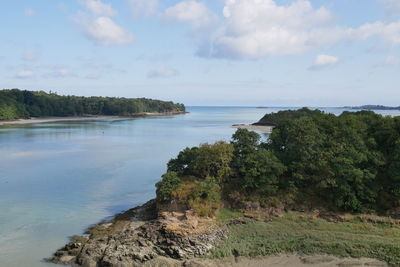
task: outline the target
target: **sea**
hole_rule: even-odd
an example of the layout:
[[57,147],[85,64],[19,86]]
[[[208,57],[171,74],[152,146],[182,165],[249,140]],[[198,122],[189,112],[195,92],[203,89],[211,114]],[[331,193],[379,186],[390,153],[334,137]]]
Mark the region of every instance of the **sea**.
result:
[[[229,141],[235,130],[231,126],[235,124],[248,124],[256,122],[265,114],[289,108],[287,107],[261,108],[250,107],[187,107],[188,114],[167,116],[136,118],[113,118],[89,121],[71,121],[0,127],[0,267],[40,267],[57,266],[43,260],[68,242],[70,236],[82,234],[87,227],[102,220],[111,218],[115,214],[141,204],[155,197],[155,184],[166,170],[166,163],[184,148],[222,140]],[[319,108],[326,112],[340,114],[345,109],[331,108]],[[385,115],[400,115],[400,111],[381,111]],[[268,138],[267,134],[260,133],[264,138]]]

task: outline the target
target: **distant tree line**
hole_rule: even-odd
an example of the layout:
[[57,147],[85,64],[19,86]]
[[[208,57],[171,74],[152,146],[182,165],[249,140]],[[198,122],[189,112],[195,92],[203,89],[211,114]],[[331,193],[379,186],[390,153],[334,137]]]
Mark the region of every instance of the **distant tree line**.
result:
[[353,109],[370,110],[400,110],[400,106],[395,107],[379,105],[362,105],[364,106],[347,107],[343,107],[346,108]]
[[0,90],[0,120],[4,120],[35,117],[46,116],[70,116],[93,115],[122,115],[127,116],[145,112],[178,112],[185,111],[184,105],[171,102],[141,98],[127,98],[105,97],[62,96],[55,93],[51,93],[31,91],[15,89],[9,90]]
[[230,143],[220,142],[185,149],[175,158],[168,163],[168,171],[157,185],[157,199],[163,203],[175,200],[185,203],[201,215],[208,216],[213,215],[223,202],[240,205],[248,201],[254,201],[266,206],[275,205],[286,205],[290,207],[305,205],[317,206],[336,211],[365,212],[373,212],[384,213],[400,207],[400,117],[384,117],[371,111],[345,112],[338,116],[304,108],[296,111],[282,111],[277,113],[266,115],[265,119],[277,125],[268,139],[262,140],[259,134],[241,129],[234,134]]

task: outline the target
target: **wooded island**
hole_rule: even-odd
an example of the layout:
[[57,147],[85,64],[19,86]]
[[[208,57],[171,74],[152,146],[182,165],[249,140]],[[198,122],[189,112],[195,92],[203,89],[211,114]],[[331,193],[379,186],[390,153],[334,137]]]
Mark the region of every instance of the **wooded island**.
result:
[[31,91],[15,89],[9,90],[0,90],[0,120],[9,120],[22,119],[34,117],[56,117],[98,115],[126,116],[130,116],[142,113],[181,113],[185,112],[185,106],[182,104],[144,98],[128,98],[102,97],[64,96],[53,93],[48,93],[41,91]]

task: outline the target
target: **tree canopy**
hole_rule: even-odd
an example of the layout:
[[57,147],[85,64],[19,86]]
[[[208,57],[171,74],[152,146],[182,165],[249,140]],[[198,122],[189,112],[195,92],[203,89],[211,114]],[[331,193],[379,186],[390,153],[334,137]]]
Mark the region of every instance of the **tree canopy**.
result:
[[71,116],[94,115],[118,115],[127,116],[145,112],[180,112],[185,111],[184,105],[171,102],[141,98],[126,98],[104,97],[61,96],[55,93],[49,93],[14,89],[9,90],[0,90],[0,120],[5,120],[45,116]]
[[[169,188],[175,188],[175,192],[170,193],[171,198],[189,202],[189,207],[195,208],[195,203],[201,203],[203,207],[202,214],[210,215],[214,212],[204,212],[204,206],[210,207],[211,211],[215,211],[219,197],[216,197],[217,192],[222,199],[231,203],[241,200],[246,201],[257,201],[266,205],[277,199],[286,203],[290,201],[297,204],[312,203],[331,210],[339,211],[384,213],[400,206],[400,117],[384,117],[371,111],[345,112],[338,116],[304,108],[296,111],[284,111],[267,115],[266,118],[272,118],[276,125],[268,139],[264,140],[257,133],[240,129],[233,135],[231,143],[219,142],[186,149],[168,163],[168,171],[180,178],[174,179],[175,185],[171,187],[169,179],[164,178],[157,186],[164,184]],[[206,188],[204,183],[209,183],[213,191],[212,197],[206,194],[201,194],[201,188]]]

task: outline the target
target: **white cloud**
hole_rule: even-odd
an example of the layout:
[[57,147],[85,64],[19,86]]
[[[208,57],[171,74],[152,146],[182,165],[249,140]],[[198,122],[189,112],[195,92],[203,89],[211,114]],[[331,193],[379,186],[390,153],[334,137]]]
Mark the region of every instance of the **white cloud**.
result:
[[[269,56],[298,54],[317,48],[326,48],[343,41],[360,41],[372,38],[376,38],[391,45],[400,45],[400,22],[387,23],[379,22],[365,24],[357,28],[345,27],[335,24],[335,16],[326,7],[314,8],[309,0],[302,0],[290,1],[283,5],[279,4],[277,0],[226,0],[222,11],[223,19],[219,25],[207,28],[207,34],[202,34],[198,55],[206,57],[249,59],[257,59]],[[165,10],[165,17],[189,24],[195,29],[207,24],[211,21],[216,22],[212,18],[212,14],[203,3],[195,1],[183,1]]]
[[89,14],[82,12],[78,12],[73,18],[74,22],[78,25],[84,34],[87,38],[95,43],[95,44],[107,46],[127,44],[133,40],[132,34],[127,31],[120,26],[110,17],[118,13],[112,8],[111,4],[104,3],[99,0],[80,0],[80,3],[84,5],[88,10],[91,13]]
[[112,8],[111,4],[107,4],[102,2],[98,0],[81,0],[82,4],[86,6],[93,14],[97,15],[114,16],[117,12]]
[[385,23],[381,22],[374,22],[376,23],[371,23],[363,25],[357,29],[353,30],[352,38],[355,38],[360,40],[364,40],[368,39],[372,37],[377,37],[386,42],[392,45],[400,45],[400,22]]
[[78,14],[74,19],[75,23],[79,26],[87,38],[97,44],[106,46],[119,45],[127,44],[133,40],[133,36],[113,21],[111,18],[103,16],[93,18],[84,14]]
[[223,11],[225,22],[218,31],[213,42],[213,56],[222,57],[257,58],[272,55],[287,55],[300,53],[314,47],[328,45],[341,39],[345,33],[340,29],[332,26],[333,16],[326,8],[322,7],[317,9],[313,8],[309,1],[301,0],[296,1],[288,5],[281,6],[272,0],[227,0]]
[[148,78],[169,78],[178,75],[178,73],[175,69],[169,68],[171,67],[162,66],[162,67],[152,70],[149,71],[147,75]]
[[206,5],[201,2],[191,0],[189,1],[183,1],[171,7],[166,9],[164,14],[167,19],[174,20],[181,22],[191,23],[195,30],[205,28],[212,26],[216,22],[217,18],[215,14],[208,9]]
[[25,79],[32,78],[34,74],[32,71],[28,70],[25,70],[21,71],[16,74],[16,78],[23,79]]
[[36,11],[35,10],[30,8],[26,8],[24,11],[25,15],[30,16],[32,16],[36,14]]
[[148,16],[152,15],[156,13],[159,6],[159,1],[157,0],[128,0],[128,3],[131,8],[134,17],[137,18],[143,16]]
[[335,65],[336,64],[339,62],[339,58],[333,56],[322,54],[323,55],[318,55],[315,59],[310,69],[312,69],[317,70],[315,69],[320,69]]

